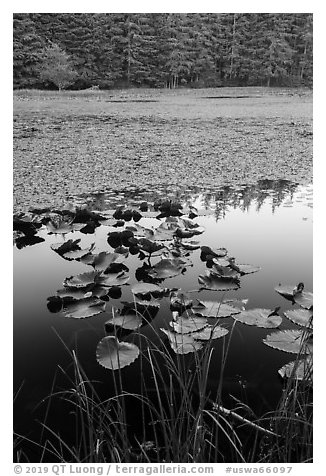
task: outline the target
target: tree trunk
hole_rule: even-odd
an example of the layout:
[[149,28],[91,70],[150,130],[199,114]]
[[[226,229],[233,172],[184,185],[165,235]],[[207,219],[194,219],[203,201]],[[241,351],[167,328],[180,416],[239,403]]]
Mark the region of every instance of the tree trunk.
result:
[[234,41],[236,29],[236,13],[234,13],[233,18],[233,27],[232,32],[231,51],[231,55],[229,73],[229,78],[231,78],[233,73],[234,59],[234,47],[235,41]]
[[303,56],[303,60],[300,72],[300,79],[303,80],[305,65],[306,67],[306,63],[307,47],[307,43],[305,43],[305,46]]

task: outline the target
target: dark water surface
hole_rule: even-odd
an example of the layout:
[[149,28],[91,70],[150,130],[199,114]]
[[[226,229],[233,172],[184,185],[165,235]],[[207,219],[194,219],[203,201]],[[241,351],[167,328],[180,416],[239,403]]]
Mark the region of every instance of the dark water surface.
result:
[[[202,245],[227,248],[229,256],[234,256],[237,263],[256,265],[262,267],[259,272],[242,277],[240,290],[224,292],[208,291],[194,292],[191,296],[202,300],[249,299],[247,309],[281,307],[282,312],[291,307],[291,303],[285,300],[273,290],[279,283],[295,285],[303,281],[307,290],[312,292],[312,186],[301,186],[285,181],[262,181],[255,185],[244,186],[237,189],[226,187],[208,191],[159,189],[145,192],[136,190],[123,193],[104,193],[76,198],[76,204],[87,203],[95,211],[114,211],[120,203],[134,209],[143,199],[152,202],[158,198],[173,198],[183,203],[191,204],[204,213],[193,220],[207,230],[197,238]],[[95,353],[97,344],[105,335],[104,323],[109,319],[111,306],[121,307],[120,301],[131,301],[133,297],[129,286],[122,286],[123,294],[121,300],[109,299],[105,313],[86,319],[66,319],[62,313],[51,313],[47,307],[47,298],[56,294],[64,279],[93,269],[77,261],[67,261],[49,248],[52,243],[64,242],[62,235],[48,235],[45,226],[37,234],[46,241],[14,250],[14,393],[20,388],[14,407],[14,427],[16,432],[36,438],[41,429],[33,420],[44,418],[46,406],[37,404],[49,394],[59,366],[68,372],[72,369],[71,359],[63,344],[76,351],[79,360],[89,378],[101,382],[103,398],[113,395],[112,372],[97,365]],[[232,337],[225,375],[223,391],[226,405],[231,405],[229,394],[242,398],[259,414],[274,409],[281,394],[282,382],[276,370],[293,359],[293,355],[274,350],[264,345],[262,339],[273,331],[237,323]],[[205,274],[205,263],[200,260],[200,249],[190,255],[194,266],[188,267],[185,274],[163,280],[162,287],[181,287],[183,291],[198,290],[198,274]],[[101,225],[94,234],[70,233],[65,238],[81,239],[81,248],[96,242],[95,253],[114,250],[107,243],[107,233],[121,229]],[[164,338],[159,328],[168,328],[171,317],[168,300],[164,298],[159,312],[151,324],[141,328],[141,332],[159,346],[160,342],[156,332]],[[139,391],[139,361],[122,370],[125,390]],[[214,393],[219,381],[219,360],[222,338],[214,341],[215,351],[209,376],[209,390]],[[57,406],[52,416],[52,423],[62,429],[68,424],[67,415]],[[130,285],[135,282],[135,269],[143,264],[136,256],[130,256],[125,263],[129,267]],[[143,218],[137,223],[147,227],[160,225],[160,221],[152,218]],[[280,329],[295,328],[293,324],[284,317]],[[230,317],[222,320],[220,324],[230,329],[234,320]],[[60,388],[64,389],[65,383],[62,379]],[[134,342],[132,335],[125,340]]]

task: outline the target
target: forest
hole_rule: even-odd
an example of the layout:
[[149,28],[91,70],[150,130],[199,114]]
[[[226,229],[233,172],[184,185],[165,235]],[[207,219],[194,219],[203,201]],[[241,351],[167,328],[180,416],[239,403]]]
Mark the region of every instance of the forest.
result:
[[[14,13],[13,18],[13,84],[15,89],[72,89],[76,90],[94,87],[102,89],[136,87],[171,88],[186,87],[261,86],[312,87],[312,34],[313,14],[304,13],[93,13]],[[63,82],[57,80],[58,71],[63,77]]]

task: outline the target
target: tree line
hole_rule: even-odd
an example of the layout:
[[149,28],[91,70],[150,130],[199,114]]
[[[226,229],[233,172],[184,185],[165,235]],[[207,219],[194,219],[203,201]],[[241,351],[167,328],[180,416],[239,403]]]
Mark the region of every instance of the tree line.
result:
[[192,87],[245,86],[251,85],[268,86],[312,86],[312,54],[313,48],[312,33],[313,15],[305,13],[282,13],[278,14],[258,13],[96,13],[15,13],[13,17],[13,79],[15,88],[63,88],[82,89],[96,85],[101,88],[122,87],[160,87],[175,88],[183,86]]

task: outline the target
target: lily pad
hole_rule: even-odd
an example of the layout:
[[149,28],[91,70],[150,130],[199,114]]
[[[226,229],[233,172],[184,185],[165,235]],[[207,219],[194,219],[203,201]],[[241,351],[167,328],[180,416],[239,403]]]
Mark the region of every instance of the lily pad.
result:
[[212,263],[212,267],[215,264],[220,265],[218,266],[228,267],[230,264],[229,258],[227,257],[222,257],[220,258],[214,258],[211,260],[210,260]]
[[82,318],[87,318],[101,313],[105,311],[106,303],[96,297],[89,297],[81,299],[74,301],[70,301],[65,303],[63,312],[66,317],[81,319]]
[[173,311],[178,311],[181,313],[186,309],[191,308],[193,304],[193,301],[187,293],[185,293],[180,289],[176,290],[178,291],[172,291],[170,295],[170,309]]
[[200,248],[199,241],[183,241],[180,243],[180,247],[181,246],[186,250],[192,251]]
[[119,342],[115,337],[111,336],[106,336],[99,342],[97,347],[96,354],[97,360],[99,364],[108,369],[112,370],[116,370],[121,369],[129,365],[135,361],[139,355],[140,352],[138,347],[134,344],[125,342]]
[[134,224],[133,226],[127,226],[126,229],[132,231],[134,237],[141,237],[152,240],[155,232],[153,230],[142,226],[138,224]]
[[96,271],[90,271],[92,272],[87,272],[74,276],[65,279],[63,283],[64,287],[84,288],[99,281],[99,276],[100,278],[101,273]]
[[106,321],[105,325],[117,326],[129,330],[135,330],[142,326],[142,318],[141,314],[131,310],[127,312],[123,309],[115,309],[112,313],[112,318]]
[[313,293],[304,291],[303,291],[300,293],[295,294],[294,298],[293,298],[295,303],[306,309],[312,309],[313,305]]
[[[183,228],[177,228],[174,233],[174,235],[178,238],[184,239],[184,238],[188,239],[198,234],[200,234],[201,233],[199,232],[197,233],[195,229],[191,229],[191,230]],[[202,231],[201,231],[202,234],[204,232]]]
[[193,312],[201,316],[209,317],[214,318],[218,317],[219,318],[223,318],[228,317],[235,314],[238,314],[241,310],[236,308],[231,305],[225,303],[213,301],[201,301],[197,299],[197,304],[193,306]]
[[207,246],[201,246],[201,253],[200,257],[202,261],[212,260],[214,258],[218,258],[225,257],[227,254],[227,250],[224,248],[213,249]]
[[248,264],[237,264],[236,266],[239,271],[241,275],[252,274],[257,272],[261,270],[261,267]]
[[15,215],[14,214],[13,221],[13,230],[22,232],[25,236],[30,236],[36,234],[38,229],[41,228],[42,224],[34,221],[32,221],[27,217],[25,217],[21,218]]
[[272,310],[256,308],[257,309],[246,310],[242,311],[233,317],[234,319],[242,323],[249,325],[265,328],[275,328],[279,327],[282,322],[282,318],[278,315],[275,315]]
[[294,310],[289,310],[284,312],[284,315],[290,320],[296,324],[301,326],[306,327],[312,326],[312,319],[313,313],[311,310],[307,309],[296,309]]
[[181,354],[185,354],[194,352],[201,349],[203,346],[203,342],[194,339],[191,334],[182,334],[174,332],[164,329],[159,329],[166,334],[169,340],[172,350],[176,353]]
[[72,221],[68,222],[65,221],[61,219],[55,221],[50,219],[46,224],[47,229],[49,234],[67,234],[73,231],[77,231],[82,229],[85,225],[81,223],[72,223]]
[[313,379],[313,363],[312,358],[309,354],[305,359],[301,359],[296,361],[293,361],[285,365],[281,368],[278,371],[282,378],[291,378],[302,381],[303,380],[311,383]]
[[68,252],[63,254],[64,259],[71,260],[79,260],[84,257],[90,254],[93,249],[94,249],[95,243],[94,243],[87,248],[86,249],[74,250]]
[[240,274],[238,271],[227,266],[222,266],[216,263],[214,263],[212,267],[210,269],[210,273],[216,275],[216,276],[221,278],[238,279],[240,278]]
[[131,288],[132,293],[138,295],[136,294],[144,295],[142,294],[162,293],[163,295],[163,289],[159,286],[155,284],[149,283],[138,283],[134,285]]
[[87,256],[80,260],[84,263],[93,266],[95,270],[100,271],[105,271],[112,263],[119,262],[121,263],[124,259],[124,258],[121,254],[115,253],[100,252],[99,254],[92,254]]
[[[26,235],[22,234],[22,236],[17,236],[14,238],[14,242],[17,248],[17,249],[21,249],[27,246],[32,246],[34,245],[45,241],[44,239],[38,236],[34,235]],[[13,233],[22,233],[18,231]]]
[[263,341],[267,345],[273,348],[286,352],[298,354],[299,353],[310,353],[312,350],[312,339],[306,339],[303,332],[299,330],[285,330],[281,331],[275,332],[267,336]]
[[66,253],[71,251],[80,250],[80,248],[79,244],[81,240],[79,239],[74,240],[70,239],[62,243],[55,243],[50,245],[51,249],[57,253],[62,256]]
[[199,331],[195,332],[191,334],[194,339],[203,340],[211,340],[223,337],[229,333],[230,332],[226,329],[220,326],[214,325],[216,326],[210,325],[208,325],[203,329]]
[[142,238],[138,240],[138,245],[141,250],[151,255],[156,254],[161,254],[165,247],[163,244],[155,243],[157,242],[144,238]]
[[193,315],[189,317],[182,315],[184,316],[179,316],[173,321],[169,323],[175,332],[182,334],[186,334],[198,331],[203,329],[208,324],[206,319]]
[[174,228],[169,224],[165,223],[162,223],[154,232],[152,239],[158,241],[169,241],[173,239],[174,232]]
[[235,290],[240,288],[240,284],[236,281],[234,279],[224,278],[217,277],[216,275],[212,274],[207,270],[206,275],[199,275],[198,280],[199,284],[203,286],[201,289],[207,289],[216,291],[220,291]]
[[57,297],[61,298],[62,299],[68,299],[73,300],[71,299],[78,300],[86,297],[84,296],[89,292],[88,288],[78,288],[68,287],[58,290],[57,291]]
[[158,279],[164,279],[176,276],[182,273],[182,272],[184,268],[181,264],[180,266],[180,261],[172,259],[163,259],[154,266],[152,268],[148,273],[151,276]]
[[108,238],[107,239],[108,243],[111,247],[115,249],[122,246],[127,247],[129,247],[129,239],[133,237],[134,236],[132,231],[130,230],[124,230],[120,232],[112,232],[108,234]]
[[129,275],[128,275],[123,271],[121,272],[115,273],[111,273],[107,275],[101,275],[99,279],[98,277],[98,282],[103,286],[108,287],[117,286],[121,286],[127,284],[130,279]]
[[229,300],[225,300],[224,303],[227,304],[231,305],[231,306],[240,310],[245,310],[246,306],[248,303],[249,299],[235,300],[237,299],[231,299]]
[[279,286],[275,288],[275,291],[287,299],[293,301],[294,296],[299,293],[302,293],[304,287],[304,283],[300,283],[296,286],[290,285],[279,285]]

